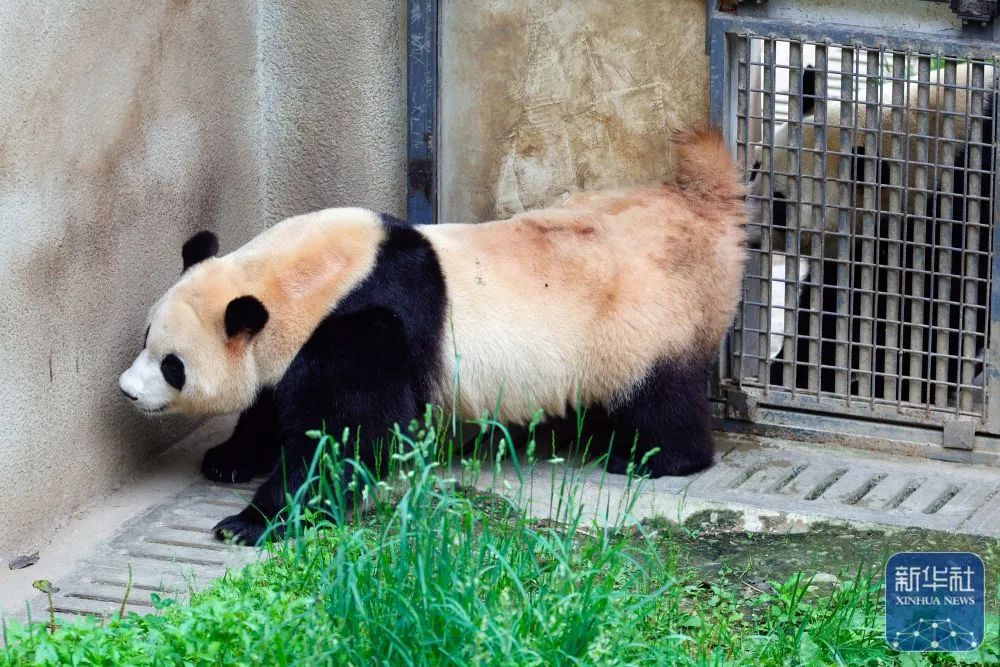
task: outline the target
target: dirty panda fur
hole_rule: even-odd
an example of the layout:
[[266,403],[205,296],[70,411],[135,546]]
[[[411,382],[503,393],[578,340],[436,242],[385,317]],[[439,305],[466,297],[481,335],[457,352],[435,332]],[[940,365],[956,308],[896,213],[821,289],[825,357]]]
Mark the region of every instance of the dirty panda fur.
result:
[[[188,384],[175,391],[167,410],[197,414],[241,411],[231,439],[205,453],[203,473],[220,482],[245,481],[260,473],[269,474],[246,509],[220,522],[214,532],[253,544],[284,505],[285,490],[300,485],[316,444],[304,434],[324,423],[331,434],[350,427],[359,442],[357,454],[370,467],[394,424],[405,424],[429,403],[455,407],[459,418],[478,418],[488,411],[507,423],[525,424],[539,408],[558,419],[581,402],[615,438],[607,469],[624,473],[635,441],[637,459],[655,448],[645,465],[650,476],[689,474],[711,465],[713,453],[706,385],[714,354],[738,303],[745,258],[743,181],[719,135],[705,130],[678,139],[675,182],[628,189],[574,194],[558,205],[479,225],[412,226],[362,209],[331,209],[286,220],[231,254],[215,258],[212,238],[186,245],[184,277],[153,307],[143,370],[168,353],[183,361]],[[123,374],[122,391],[147,410],[143,392],[154,380],[136,380],[142,368]],[[193,310],[197,321],[182,319]]]

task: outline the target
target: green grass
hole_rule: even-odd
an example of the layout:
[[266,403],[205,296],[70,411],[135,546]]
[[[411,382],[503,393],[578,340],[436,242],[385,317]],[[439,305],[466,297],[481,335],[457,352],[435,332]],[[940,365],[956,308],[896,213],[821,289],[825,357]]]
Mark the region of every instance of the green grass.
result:
[[[466,482],[513,451],[506,432],[496,424],[484,425],[478,442],[489,457],[469,456],[456,480],[440,462],[457,455],[445,445],[449,439],[429,418],[397,437],[388,483],[367,486],[365,508],[346,518],[351,501],[337,482],[352,465],[335,439],[315,432],[320,443],[308,483],[288,499],[288,540],[267,547],[268,559],[226,577],[185,604],[156,598],[157,613],[58,625],[54,632],[42,620],[26,627],[5,623],[7,651],[0,651],[0,665],[170,665],[477,664],[522,665],[579,664],[615,665],[982,664],[998,662],[997,617],[990,616],[990,642],[974,655],[901,656],[883,643],[882,591],[877,569],[862,568],[835,584],[817,584],[802,572],[770,582],[748,583],[732,568],[708,572],[689,557],[698,535],[682,526],[631,523],[627,511],[634,493],[625,495],[621,521],[605,527],[585,521],[569,474],[563,477],[553,516],[541,522],[522,515],[517,501],[470,490]],[[490,450],[487,442],[495,436],[500,446]]]

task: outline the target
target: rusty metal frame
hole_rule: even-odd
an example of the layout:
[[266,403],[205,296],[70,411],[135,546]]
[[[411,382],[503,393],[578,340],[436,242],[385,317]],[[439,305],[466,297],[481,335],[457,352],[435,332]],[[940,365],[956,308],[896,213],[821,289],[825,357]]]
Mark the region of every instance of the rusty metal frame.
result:
[[438,176],[438,146],[439,34],[438,0],[407,0],[407,79],[408,119],[407,172],[408,185],[407,202],[407,217],[410,224],[426,224],[437,222]]

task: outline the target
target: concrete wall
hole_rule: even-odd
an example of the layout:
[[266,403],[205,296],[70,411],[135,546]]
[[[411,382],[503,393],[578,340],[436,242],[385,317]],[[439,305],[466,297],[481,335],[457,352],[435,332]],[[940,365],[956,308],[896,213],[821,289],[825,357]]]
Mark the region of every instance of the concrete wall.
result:
[[179,276],[179,246],[194,230],[215,229],[226,252],[244,242],[274,220],[304,210],[339,204],[365,205],[402,216],[405,202],[405,27],[402,3],[390,0],[243,1],[178,0],[128,3],[111,0],[25,0],[0,7],[0,226],[0,576],[9,557],[32,551],[86,499],[115,488],[158,449],[193,426],[182,420],[149,421],[133,413],[117,393],[116,378],[140,347],[145,309]]
[[448,221],[476,221],[505,216],[547,203],[564,192],[658,180],[669,174],[669,131],[708,119],[708,60],[704,50],[705,0],[634,0],[624,3],[601,0],[500,0],[442,0],[442,84],[441,220]]

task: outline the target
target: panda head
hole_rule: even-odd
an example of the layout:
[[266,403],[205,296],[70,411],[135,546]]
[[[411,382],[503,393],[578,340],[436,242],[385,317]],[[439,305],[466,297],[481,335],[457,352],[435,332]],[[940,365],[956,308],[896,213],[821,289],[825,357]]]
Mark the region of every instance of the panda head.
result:
[[[753,146],[751,153],[753,164],[747,173],[748,211],[748,244],[754,248],[760,248],[761,232],[765,226],[782,228],[787,226],[787,200],[789,167],[788,163],[794,153],[803,161],[802,170],[807,176],[811,174],[815,151],[798,151],[790,142],[790,125],[782,122],[774,131],[773,149],[765,152],[760,144]],[[811,146],[815,129],[816,94],[817,74],[814,66],[808,65],[801,73],[800,89],[802,93],[800,107],[804,144]],[[764,200],[770,200],[770,219],[765,219]],[[765,174],[771,175],[770,183],[764,178]]]
[[211,232],[201,232],[185,243],[182,252],[184,264],[182,277],[150,310],[141,351],[133,363],[120,377],[119,389],[139,410],[147,414],[179,413],[197,415],[238,412],[251,404],[258,390],[257,371],[251,349],[256,336],[268,323],[268,311],[259,299],[241,289],[241,271],[225,257],[217,258],[218,242]]

